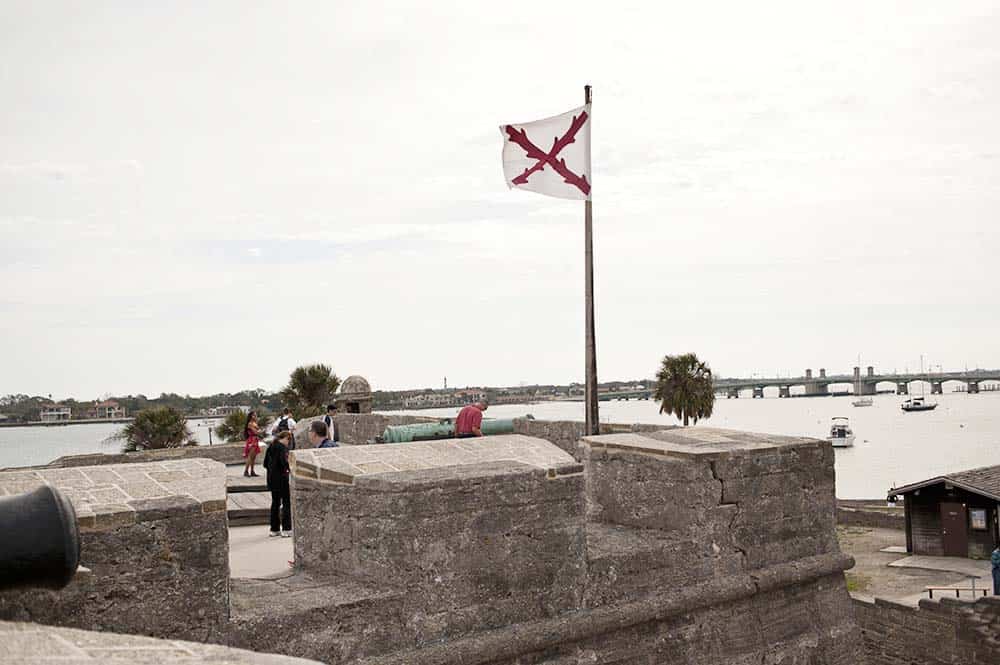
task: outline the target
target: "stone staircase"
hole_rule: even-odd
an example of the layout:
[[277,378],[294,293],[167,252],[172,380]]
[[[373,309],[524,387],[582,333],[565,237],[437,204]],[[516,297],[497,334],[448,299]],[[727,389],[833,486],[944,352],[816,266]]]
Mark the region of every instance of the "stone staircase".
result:
[[264,470],[258,465],[259,476],[247,478],[242,475],[243,464],[227,466],[227,513],[230,526],[262,525],[268,523],[271,497],[266,485],[266,479]]

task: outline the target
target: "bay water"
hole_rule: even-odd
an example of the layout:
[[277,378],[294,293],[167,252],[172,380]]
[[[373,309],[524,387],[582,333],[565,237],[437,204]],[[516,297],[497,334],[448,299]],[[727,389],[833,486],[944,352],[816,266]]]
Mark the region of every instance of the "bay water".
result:
[[[850,396],[800,398],[717,399],[712,418],[697,425],[766,433],[825,438],[833,416],[848,416],[857,437],[853,448],[836,450],[837,495],[841,498],[883,498],[889,488],[964,469],[1000,464],[1000,391],[980,394],[948,393],[927,398],[940,404],[934,412],[904,413],[899,407],[902,396],[876,395],[872,407],[852,408]],[[75,424],[62,426],[0,428],[0,468],[44,464],[63,455],[119,451],[120,443],[102,443],[121,428],[121,424]],[[542,420],[583,420],[585,408],[581,402],[541,402],[532,404],[490,406],[485,417],[508,418],[530,414]],[[650,400],[600,402],[601,422],[679,424],[672,416],[659,413],[658,404]],[[189,421],[189,427],[199,443],[208,444],[208,428],[214,421]],[[406,412],[420,415],[448,417],[456,415],[457,407]]]

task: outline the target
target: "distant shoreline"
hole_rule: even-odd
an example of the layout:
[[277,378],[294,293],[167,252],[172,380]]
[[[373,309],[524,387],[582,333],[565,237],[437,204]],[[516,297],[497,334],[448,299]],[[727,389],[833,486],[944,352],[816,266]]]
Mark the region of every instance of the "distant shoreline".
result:
[[[0,423],[0,428],[31,427],[60,427],[76,425],[97,424],[116,424],[127,423],[133,421],[135,417],[126,417],[124,418],[100,419],[83,419],[63,420],[50,422],[44,421],[14,422],[9,423],[7,422]],[[184,417],[188,420],[220,419],[225,416],[212,415],[187,415]]]

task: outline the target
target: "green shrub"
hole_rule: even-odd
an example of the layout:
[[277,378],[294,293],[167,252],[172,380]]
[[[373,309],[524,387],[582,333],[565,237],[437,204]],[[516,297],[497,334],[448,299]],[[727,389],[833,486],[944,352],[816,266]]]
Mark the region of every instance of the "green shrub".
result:
[[124,427],[122,431],[112,437],[112,439],[121,440],[123,452],[128,452],[181,447],[197,444],[188,428],[185,416],[179,410],[165,406],[146,409],[138,413],[133,420]]

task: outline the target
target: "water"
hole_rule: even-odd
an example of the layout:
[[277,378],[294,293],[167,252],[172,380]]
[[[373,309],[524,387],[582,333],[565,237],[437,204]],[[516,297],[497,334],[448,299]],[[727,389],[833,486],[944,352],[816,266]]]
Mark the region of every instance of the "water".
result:
[[[698,425],[767,433],[826,438],[832,416],[848,416],[856,436],[854,448],[835,450],[837,495],[841,498],[884,498],[889,488],[963,469],[1000,464],[1000,393],[966,394],[951,393],[927,398],[940,403],[936,411],[904,414],[899,407],[903,397],[892,395],[875,395],[873,407],[852,408],[850,396],[782,399],[717,399],[712,419]],[[679,424],[673,417],[658,414],[658,404],[652,401],[600,402],[601,422]],[[489,408],[486,417],[513,417],[529,413],[539,419],[558,420],[584,420],[584,406],[578,402],[544,402],[530,405],[496,405]],[[412,411],[420,415],[453,416],[458,408]]]
[[[899,408],[902,397],[891,395],[875,395],[873,407],[852,408],[850,396],[782,399],[718,399],[713,417],[701,425],[777,434],[826,437],[832,416],[848,416],[857,437],[853,449],[836,449],[837,493],[840,498],[882,498],[888,488],[963,469],[1000,464],[1000,393],[965,394],[951,393],[932,397],[940,404],[934,412],[905,414]],[[55,427],[0,428],[0,467],[45,464],[62,455],[102,452],[117,452],[120,446],[101,442],[123,426],[114,424],[81,424]],[[530,405],[496,405],[489,408],[487,417],[513,417],[530,413],[537,418],[555,420],[584,420],[582,402],[544,402]],[[673,417],[658,414],[658,404],[648,401],[601,402],[602,422],[677,424]],[[208,420],[188,421],[192,432],[202,444],[207,443]],[[458,408],[415,411],[410,413],[432,416],[454,416]]]
[[[93,423],[52,426],[0,428],[0,468],[46,464],[61,456],[94,453],[118,453],[121,449],[121,441],[104,443],[107,438],[120,431],[125,424],[107,423]],[[208,444],[210,426],[216,425],[219,421],[201,419],[187,421],[194,439],[203,445]],[[213,442],[220,443],[219,438],[213,434]]]

